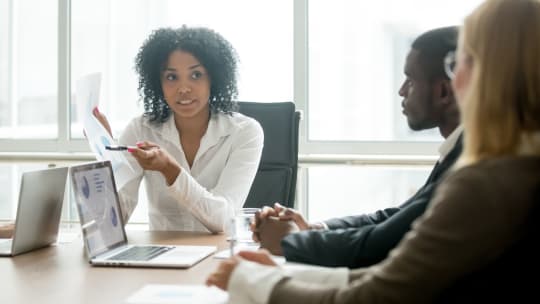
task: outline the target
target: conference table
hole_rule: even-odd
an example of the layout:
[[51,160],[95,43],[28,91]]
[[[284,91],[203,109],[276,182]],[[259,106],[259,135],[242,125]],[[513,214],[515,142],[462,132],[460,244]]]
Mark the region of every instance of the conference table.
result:
[[[82,241],[79,237],[69,243],[62,243],[10,258],[0,258],[0,303],[123,303],[134,293],[147,284],[204,284],[207,277],[217,266],[220,260],[210,256],[188,269],[141,268],[95,267],[88,263]],[[217,245],[218,251],[228,248],[228,243],[224,234],[211,235],[205,233],[181,232],[131,231],[127,230],[127,235],[130,243],[142,244],[147,243],[185,245]]]

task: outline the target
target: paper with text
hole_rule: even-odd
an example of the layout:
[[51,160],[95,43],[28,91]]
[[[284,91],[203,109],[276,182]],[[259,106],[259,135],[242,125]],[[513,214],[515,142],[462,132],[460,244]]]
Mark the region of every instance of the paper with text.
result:
[[168,304],[166,303],[183,304],[223,304],[227,303],[228,297],[227,293],[215,287],[209,287],[201,285],[171,285],[151,284],[145,286],[136,292],[126,300],[126,303],[144,303],[148,304],[153,303]]

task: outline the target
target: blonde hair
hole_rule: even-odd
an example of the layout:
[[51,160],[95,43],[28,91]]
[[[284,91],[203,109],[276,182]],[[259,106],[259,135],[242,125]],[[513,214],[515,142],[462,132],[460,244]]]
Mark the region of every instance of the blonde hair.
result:
[[[486,158],[508,155],[517,155],[523,138],[540,131],[540,0],[487,0],[466,18],[461,34],[462,51],[470,57],[473,66],[468,92],[461,102],[462,120],[465,128],[464,139],[464,152],[459,162],[460,166],[471,164]],[[540,148],[537,144],[532,154],[540,154]]]

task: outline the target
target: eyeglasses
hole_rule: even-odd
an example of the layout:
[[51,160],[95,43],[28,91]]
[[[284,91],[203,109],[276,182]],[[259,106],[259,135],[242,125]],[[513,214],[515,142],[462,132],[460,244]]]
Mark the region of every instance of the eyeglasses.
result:
[[454,71],[456,64],[456,53],[453,51],[451,51],[447,53],[444,59],[444,67],[446,75],[451,79],[453,79],[455,75]]

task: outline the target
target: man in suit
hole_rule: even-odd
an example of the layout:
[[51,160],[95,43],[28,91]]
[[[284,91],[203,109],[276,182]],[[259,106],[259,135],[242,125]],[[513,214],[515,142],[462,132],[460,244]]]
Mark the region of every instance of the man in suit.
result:
[[459,112],[449,79],[445,72],[444,59],[447,53],[456,49],[458,31],[455,26],[430,30],[416,38],[406,59],[404,70],[406,78],[399,91],[399,95],[403,97],[402,106],[410,128],[414,130],[437,128],[445,139],[439,150],[440,157],[424,185],[409,199],[398,207],[376,211],[375,213],[331,219],[321,223],[308,223],[299,212],[289,208],[285,208],[278,204],[273,207],[266,207],[256,216],[256,220],[252,227],[254,240],[261,242],[261,247],[266,248],[273,254],[284,255],[288,261],[335,267],[343,266],[353,268],[374,264],[384,259],[411,227],[412,222],[423,213],[443,175],[455,162],[461,152],[461,133]]

